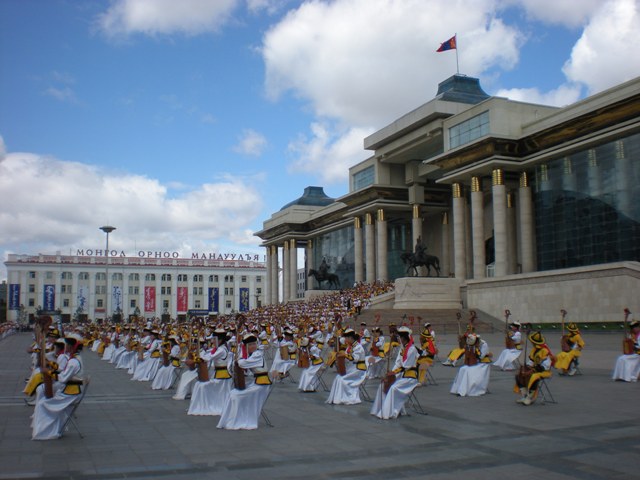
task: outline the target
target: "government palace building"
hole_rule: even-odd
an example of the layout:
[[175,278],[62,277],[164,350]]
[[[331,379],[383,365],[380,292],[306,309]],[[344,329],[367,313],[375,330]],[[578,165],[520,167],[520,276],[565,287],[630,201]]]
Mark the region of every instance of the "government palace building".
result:
[[[574,322],[621,321],[624,307],[640,311],[640,77],[561,108],[487,96],[477,79],[457,74],[440,83],[436,97],[364,139],[364,147],[372,155],[349,169],[349,192],[337,199],[326,196],[322,187],[305,187],[303,195],[271,215],[257,234],[266,249],[267,303],[295,299],[298,268],[335,275],[343,288],[362,281],[390,280],[396,283],[395,293],[385,299],[385,308],[471,308],[501,319],[507,307],[522,321],[558,322],[561,309],[568,309]],[[419,244],[440,271],[420,265],[414,272],[407,267]],[[337,287],[308,278],[307,295],[316,290]],[[298,265],[298,249],[303,249],[305,265]],[[278,281],[279,269],[284,273],[281,286]]]
[[195,254],[190,258],[180,258],[177,252],[141,252],[130,256],[115,250],[87,250],[82,249],[75,255],[22,255],[10,254],[5,264],[8,272],[8,320],[26,322],[34,318],[38,309],[58,313],[63,321],[78,320],[126,319],[133,314],[149,318],[174,318],[184,320],[192,316],[204,316],[247,311],[264,303],[265,265],[261,255],[223,254]]

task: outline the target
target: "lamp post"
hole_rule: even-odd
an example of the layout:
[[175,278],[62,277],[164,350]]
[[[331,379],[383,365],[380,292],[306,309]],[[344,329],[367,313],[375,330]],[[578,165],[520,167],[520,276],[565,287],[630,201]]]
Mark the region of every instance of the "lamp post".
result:
[[116,227],[106,225],[98,228],[106,233],[105,266],[106,281],[105,292],[106,290],[105,307],[105,321],[109,315],[109,311],[108,307],[109,303],[109,272],[108,266],[109,244],[109,234],[114,231]]

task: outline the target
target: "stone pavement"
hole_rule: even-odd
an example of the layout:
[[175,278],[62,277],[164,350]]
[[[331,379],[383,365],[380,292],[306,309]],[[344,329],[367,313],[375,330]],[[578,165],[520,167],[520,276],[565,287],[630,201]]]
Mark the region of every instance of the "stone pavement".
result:
[[[0,478],[91,479],[191,478],[242,479],[382,479],[488,479],[505,478],[558,480],[563,479],[637,479],[640,471],[640,385],[611,381],[610,376],[616,357],[621,353],[621,335],[585,333],[587,347],[582,357],[582,377],[553,377],[549,384],[557,403],[525,407],[515,403],[517,397],[512,393],[513,373],[492,370],[489,395],[475,398],[460,398],[448,393],[456,369],[437,365],[432,370],[438,384],[422,388],[416,393],[428,416],[412,415],[385,422],[369,415],[370,402],[355,406],[329,406],[324,403],[328,393],[299,393],[294,383],[277,384],[265,408],[274,427],[268,428],[262,420],[257,431],[226,431],[216,429],[218,417],[187,416],[188,401],[172,401],[173,391],[153,392],[148,383],[132,382],[125,371],[117,370],[90,351],[83,352],[86,371],[92,378],[89,392],[77,412],[77,422],[85,438],[71,428],[60,441],[31,442],[29,423],[32,408],[25,405],[21,392],[29,361],[25,351],[31,335],[21,333],[0,341]],[[503,348],[502,334],[484,335],[496,357]],[[445,356],[455,341],[454,334],[438,338],[441,356]],[[559,346],[559,334],[550,334],[547,341],[552,347]],[[331,370],[326,376],[329,384],[334,374]],[[367,387],[373,396],[377,384]]]

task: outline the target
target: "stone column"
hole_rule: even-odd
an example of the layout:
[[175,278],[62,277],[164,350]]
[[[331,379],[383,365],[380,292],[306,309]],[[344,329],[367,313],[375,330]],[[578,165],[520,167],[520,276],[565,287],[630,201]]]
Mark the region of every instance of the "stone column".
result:
[[355,277],[354,279],[356,283],[361,282],[365,280],[364,271],[363,244],[363,235],[360,217],[354,217],[354,249]]
[[297,248],[295,239],[290,239],[289,258],[290,294],[289,300],[293,300],[297,299]]
[[506,197],[507,211],[507,244],[508,248],[507,267],[508,274],[513,274],[518,273],[517,263],[517,235],[516,212],[514,201],[514,196],[512,192],[508,192]]
[[473,273],[473,278],[478,279],[485,278],[486,274],[485,239],[484,224],[484,201],[480,177],[473,176],[471,186],[471,206],[472,228]]
[[465,202],[462,196],[462,186],[459,182],[452,184],[453,221],[454,249],[454,266],[455,278],[463,280],[466,278],[466,259],[465,236]]
[[615,143],[615,158],[616,186],[617,195],[616,206],[619,212],[627,217],[632,218],[632,194],[631,182],[633,178],[631,166],[631,160],[626,155],[624,141],[618,139]]
[[304,273],[305,285],[305,290],[309,290],[310,281],[309,280],[308,273],[311,269],[315,269],[313,254],[313,239],[309,239],[306,246],[305,251],[305,255],[306,263],[305,267],[306,269]]
[[589,192],[588,193],[591,197],[596,198],[600,197],[602,193],[602,182],[600,169],[597,160],[596,149],[588,149],[588,168],[587,172]]
[[125,324],[127,320],[129,312],[133,309],[130,308],[129,287],[129,274],[127,269],[123,269],[123,275],[122,298],[122,320]]
[[272,304],[279,304],[279,265],[278,246],[273,244],[270,248],[272,261],[271,276],[268,280],[270,284],[270,295],[271,293],[270,302]]
[[527,172],[522,172],[520,176],[518,201],[521,233],[521,243],[520,247],[522,267],[522,273],[534,272],[536,268],[535,255],[535,238],[534,221],[532,193],[528,178]]
[[283,302],[286,303],[289,301],[291,293],[290,271],[289,268],[290,259],[289,252],[289,241],[285,240],[283,247],[283,297]]
[[388,256],[387,251],[388,247],[387,224],[385,218],[383,209],[378,209],[377,212],[376,231],[377,235],[377,262],[377,279],[384,281],[388,280]]
[[419,204],[412,204],[412,247],[415,246],[419,237],[422,238],[423,222],[421,215],[421,209]]
[[443,212],[442,217],[442,256],[440,260],[441,264],[441,271],[443,276],[449,276],[450,272],[450,241],[449,220],[449,216],[448,212]]
[[495,261],[495,276],[500,277],[507,275],[507,254],[508,250],[507,237],[506,206],[506,187],[504,183],[503,169],[494,169],[492,173],[492,189],[493,211],[494,235]]
[[263,285],[264,290],[263,295],[265,305],[269,305],[271,302],[271,281],[272,275],[271,271],[273,267],[273,264],[271,256],[271,246],[266,246],[266,253],[265,257],[266,261],[266,270],[265,277]]
[[375,232],[373,222],[373,218],[371,213],[365,213],[365,239],[366,261],[366,283],[374,283],[376,279],[376,263],[375,240]]

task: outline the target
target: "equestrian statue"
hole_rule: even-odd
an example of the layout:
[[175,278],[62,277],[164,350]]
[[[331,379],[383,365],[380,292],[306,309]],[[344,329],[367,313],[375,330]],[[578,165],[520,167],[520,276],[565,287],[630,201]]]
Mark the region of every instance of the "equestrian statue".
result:
[[322,286],[323,282],[328,282],[328,287],[329,289],[333,288],[337,289],[341,288],[339,276],[328,271],[330,267],[326,262],[324,257],[321,264],[318,268],[318,270],[310,269],[308,273],[308,277],[314,277],[318,284],[318,288],[322,290],[323,288]]
[[427,268],[427,276],[431,276],[431,268],[433,267],[438,277],[440,276],[440,268],[438,256],[427,254],[426,252],[427,248],[422,243],[421,237],[418,237],[414,251],[414,253],[408,252],[401,253],[401,259],[407,267],[406,274],[408,274],[412,271],[414,276],[418,276],[418,271],[417,267],[424,266]]

